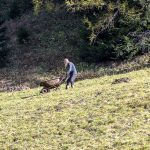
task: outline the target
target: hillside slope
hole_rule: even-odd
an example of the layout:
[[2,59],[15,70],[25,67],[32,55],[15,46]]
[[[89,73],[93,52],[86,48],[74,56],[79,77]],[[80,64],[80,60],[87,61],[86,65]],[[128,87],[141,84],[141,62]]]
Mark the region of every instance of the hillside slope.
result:
[[[64,85],[62,85],[61,89],[44,95],[38,95],[40,89],[36,89],[12,93],[0,93],[0,149],[17,150],[33,149],[36,150],[82,150],[92,150],[125,149],[129,150],[138,149],[146,150],[150,149],[150,125],[149,127],[150,119],[150,69],[148,68],[143,70],[130,72],[131,73],[117,75],[107,76],[100,78],[77,82],[74,90],[64,90]],[[115,79],[124,78],[122,77],[127,77],[131,80],[127,83],[111,84]]]

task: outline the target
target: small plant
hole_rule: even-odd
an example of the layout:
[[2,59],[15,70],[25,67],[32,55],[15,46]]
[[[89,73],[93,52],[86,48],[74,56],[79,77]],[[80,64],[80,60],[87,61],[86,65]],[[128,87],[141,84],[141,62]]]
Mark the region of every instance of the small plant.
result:
[[28,42],[29,38],[29,31],[25,28],[22,27],[18,29],[17,34],[17,40],[19,44],[26,44],[24,43]]

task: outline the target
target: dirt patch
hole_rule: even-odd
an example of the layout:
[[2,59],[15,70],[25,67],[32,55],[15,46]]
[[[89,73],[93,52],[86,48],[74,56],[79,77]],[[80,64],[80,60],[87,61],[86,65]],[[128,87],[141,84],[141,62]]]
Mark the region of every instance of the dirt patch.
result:
[[111,83],[114,84],[123,83],[127,83],[131,80],[127,77],[125,78],[116,79]]
[[3,78],[5,79],[0,79],[0,92],[9,92],[20,91],[30,89],[30,85],[27,83],[26,82],[21,84],[17,83],[15,83],[16,81],[15,80],[7,79]]

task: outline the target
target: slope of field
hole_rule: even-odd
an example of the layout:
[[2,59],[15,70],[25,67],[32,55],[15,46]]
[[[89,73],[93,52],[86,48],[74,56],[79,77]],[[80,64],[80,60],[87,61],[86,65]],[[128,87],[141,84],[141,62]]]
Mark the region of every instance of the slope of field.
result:
[[[138,71],[135,71],[125,74],[106,76],[100,78],[81,81],[77,82],[74,90],[71,89],[66,91],[63,84],[60,90],[43,95],[38,94],[40,89],[34,89],[20,92],[10,93],[0,93],[0,150],[26,150],[24,149],[33,150],[98,150],[109,149],[128,150],[132,149],[146,150],[150,150],[150,69],[149,68]],[[122,78],[127,77],[131,80],[126,83],[111,84],[116,79]]]

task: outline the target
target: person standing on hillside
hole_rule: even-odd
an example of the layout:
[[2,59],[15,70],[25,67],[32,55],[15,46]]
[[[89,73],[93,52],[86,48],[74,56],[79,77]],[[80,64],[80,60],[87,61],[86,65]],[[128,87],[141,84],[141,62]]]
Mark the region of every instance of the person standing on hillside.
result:
[[67,70],[67,75],[66,84],[66,88],[67,90],[70,83],[71,85],[72,89],[74,87],[74,83],[77,76],[77,71],[75,66],[71,61],[70,63],[69,59],[65,58],[64,61],[65,67]]

